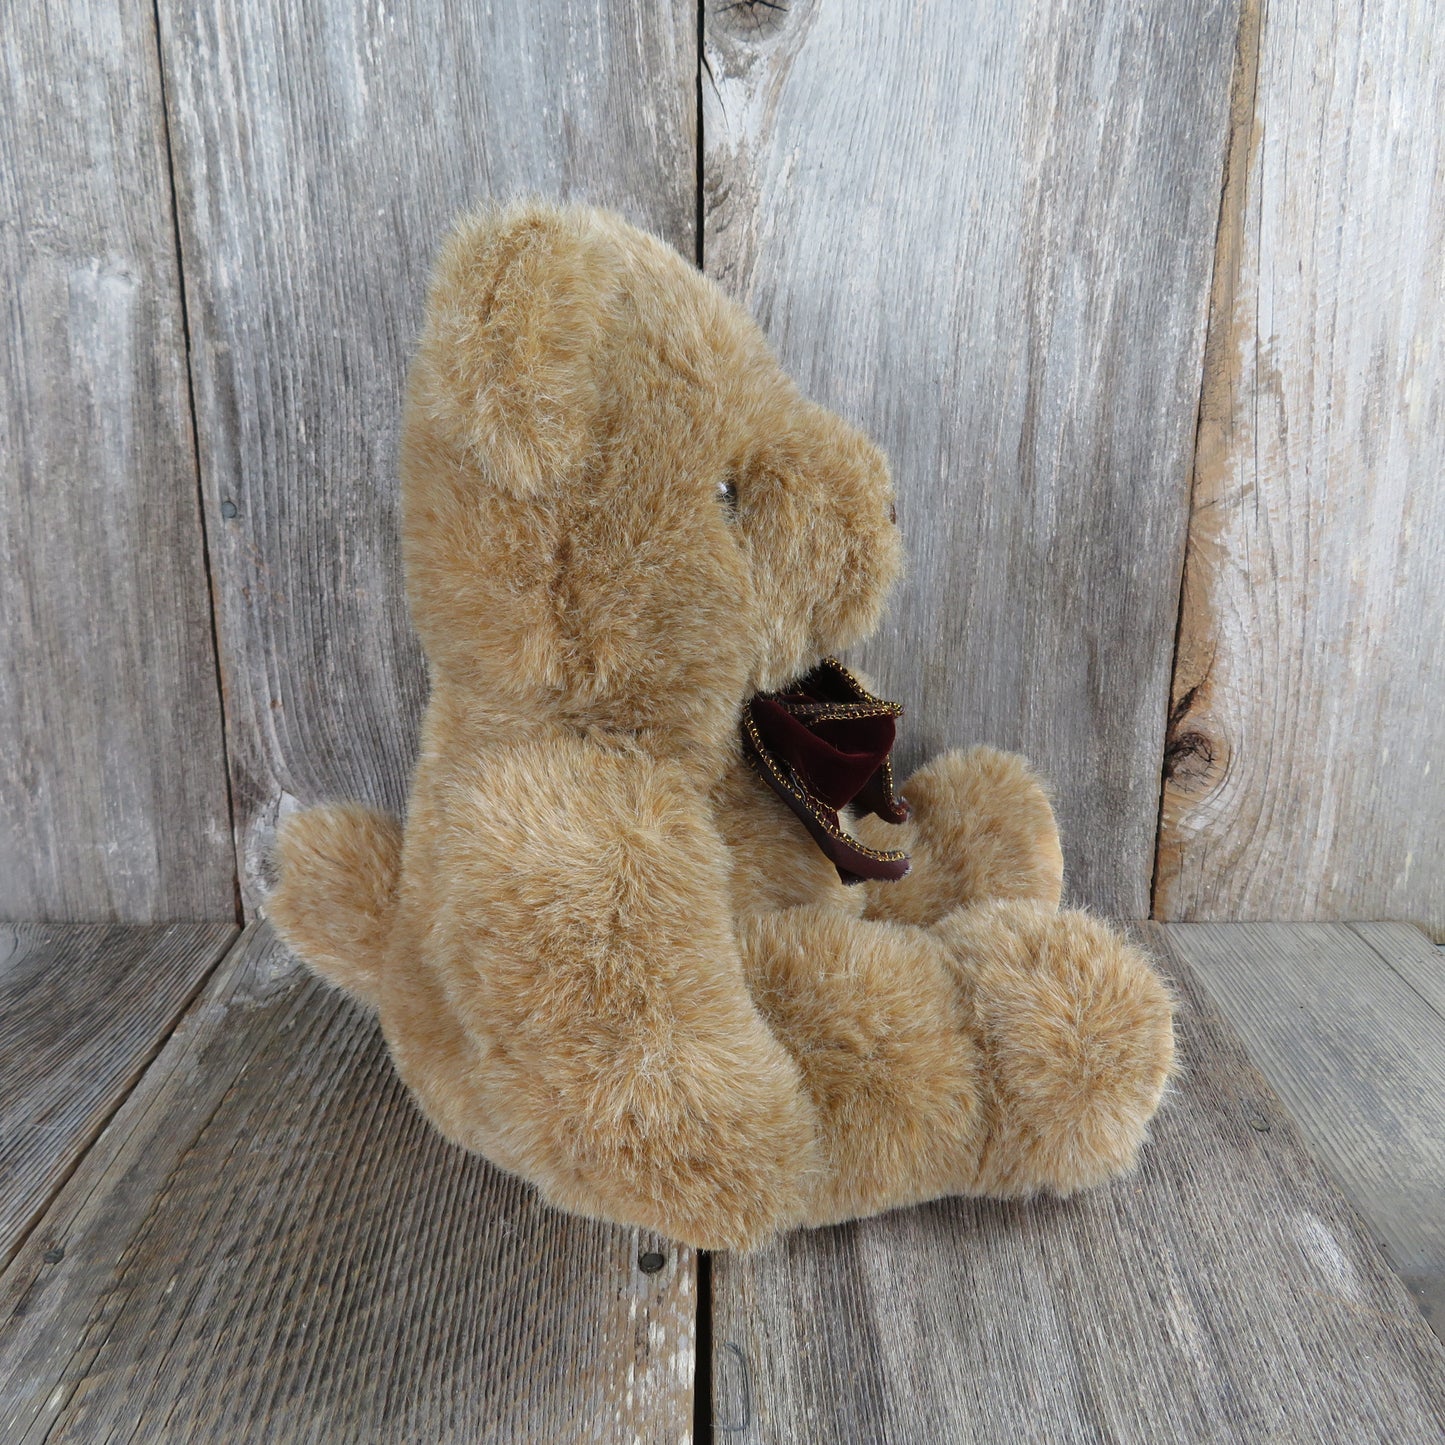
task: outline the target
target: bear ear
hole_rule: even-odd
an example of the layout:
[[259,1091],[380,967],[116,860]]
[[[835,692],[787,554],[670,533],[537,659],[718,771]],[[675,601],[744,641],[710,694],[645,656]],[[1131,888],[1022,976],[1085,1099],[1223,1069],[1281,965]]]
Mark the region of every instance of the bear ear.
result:
[[616,247],[587,209],[525,204],[465,216],[445,242],[433,271],[423,331],[409,384],[410,423],[427,426],[434,440],[459,452],[493,484],[519,498],[577,472],[592,444],[599,395],[597,381],[601,349],[619,314],[621,264]]

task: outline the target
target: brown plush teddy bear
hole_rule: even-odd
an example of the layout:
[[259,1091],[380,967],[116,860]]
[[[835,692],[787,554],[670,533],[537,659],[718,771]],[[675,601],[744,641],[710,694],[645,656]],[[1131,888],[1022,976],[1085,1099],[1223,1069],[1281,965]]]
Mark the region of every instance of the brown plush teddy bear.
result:
[[750,319],[666,246],[603,212],[526,205],[463,222],[440,254],[409,386],[402,462],[408,597],[430,663],[431,693],[406,825],[348,804],[302,812],[283,828],[271,914],[282,935],[317,972],[378,1012],[399,1074],[445,1136],[528,1179],[562,1209],[652,1228],[699,1247],[743,1249],[791,1226],[823,1224],[952,1193],[1068,1193],[1130,1168],[1172,1067],[1171,1000],[1145,958],[1098,920],[1058,909],[1063,865],[1047,796],[1022,760],[985,748],[935,759],[895,792],[886,759],[896,712],[829,658],[873,629],[901,558],[888,466],[863,435],[801,396]]

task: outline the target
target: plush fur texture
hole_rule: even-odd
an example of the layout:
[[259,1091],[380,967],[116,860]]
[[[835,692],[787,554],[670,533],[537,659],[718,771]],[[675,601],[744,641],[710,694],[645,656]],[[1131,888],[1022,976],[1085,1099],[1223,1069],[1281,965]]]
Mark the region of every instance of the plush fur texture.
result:
[[528,206],[467,219],[441,252],[407,396],[403,462],[407,587],[433,684],[406,828],[356,806],[314,808],[285,824],[270,915],[314,970],[378,1012],[400,1075],[447,1137],[528,1178],[560,1208],[656,1229],[698,1247],[747,1248],[791,1226],[825,1223],[951,1193],[1071,1192],[1131,1167],[1173,1059],[1170,998],[1144,957],[1100,922],[1058,909],[1063,865],[1046,793],[1021,760],[986,748],[940,757],[903,784],[915,817],[899,831],[863,821],[865,839],[911,850],[914,870],[905,881],[846,888],[794,817],[755,776],[739,751],[738,714],[753,690],[775,688],[871,630],[901,561],[887,464],[865,437],[797,393],[751,320],[666,246],[601,212]]

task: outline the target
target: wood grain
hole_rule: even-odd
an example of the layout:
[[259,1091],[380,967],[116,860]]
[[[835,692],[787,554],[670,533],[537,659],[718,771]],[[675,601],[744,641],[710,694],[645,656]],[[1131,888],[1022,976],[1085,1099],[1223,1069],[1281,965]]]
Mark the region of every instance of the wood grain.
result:
[[139,922],[235,917],[234,858],[230,839],[221,717],[201,533],[160,80],[151,10],[115,0],[7,7],[0,113],[0,267],[5,283],[0,358],[0,917]]
[[1407,954],[1397,938],[1377,927],[1372,935],[1340,925],[1172,925],[1170,937],[1242,1039],[1298,1124],[1315,1155],[1338,1180],[1411,1290],[1434,1329],[1445,1339],[1445,1010],[1438,1011],[1409,984],[1395,960]]
[[1311,1157],[1278,1101],[1196,984],[1170,935],[1144,925],[1179,990],[1183,1068],[1136,1177],[1076,1199],[1009,1205],[956,1200],[793,1238],[755,1257],[718,1257],[713,1274],[713,1395],[718,1439],[740,1442],[999,1442],[1017,1440],[1145,1442],[1427,1442],[1445,1432],[1445,1352],[1345,1201]]
[[143,926],[24,924],[0,924],[0,1267],[9,1262],[22,1239],[158,1050],[235,932],[234,924],[207,923]]
[[401,594],[395,475],[401,387],[432,252],[460,208],[522,192],[609,204],[693,254],[696,14],[688,5],[636,7],[619,0],[571,0],[544,6],[403,3],[376,8],[335,0],[300,7],[279,1],[218,8],[161,0],[160,11],[189,307],[202,472],[217,593],[239,850],[248,911],[260,900],[277,814],[296,805],[349,796],[399,811],[405,797],[426,681]]
[[[305,976],[263,926],[251,929],[0,1280],[0,1436],[7,1441],[498,1441],[681,1441],[692,1428],[695,1257],[653,1237],[569,1218],[541,1206],[528,1187],[444,1143],[413,1108],[393,1073],[374,1022]],[[640,1253],[663,1252],[662,1270],[642,1272]]]
[[1445,556],[1445,350],[1445,288],[1445,70],[1437,63],[1445,3],[1378,0],[1342,7],[1273,0],[1265,7],[1255,84],[1240,117],[1210,332],[1162,822],[1156,916],[1179,920],[1395,918],[1445,935],[1445,734],[1437,701],[1445,692],[1445,591],[1439,583]]
[[902,10],[859,3],[707,5],[704,99],[705,268],[758,314],[807,392],[865,426],[892,455],[911,572],[880,635],[858,658],[908,710],[901,750],[910,762],[948,746],[984,741],[1029,753],[1054,782],[1074,897],[1124,917],[1147,917],[1191,459],[1238,3],[1225,0],[1150,8],[1112,0],[1015,6],[926,0]]
[[1351,930],[1369,944],[1436,1014],[1445,1017],[1445,951],[1430,942],[1424,933],[1415,927],[1401,924],[1364,922],[1351,924]]

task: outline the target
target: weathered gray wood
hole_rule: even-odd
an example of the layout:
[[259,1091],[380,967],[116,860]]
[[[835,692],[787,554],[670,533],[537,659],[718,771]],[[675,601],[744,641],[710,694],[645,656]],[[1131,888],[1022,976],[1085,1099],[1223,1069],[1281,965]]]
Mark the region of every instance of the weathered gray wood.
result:
[[0,335],[0,917],[143,922],[235,916],[234,861],[229,829],[221,717],[202,544],[160,83],[151,10],[118,0],[6,6],[4,84],[0,86],[0,270],[5,300]]
[[[305,976],[263,925],[246,936],[0,1280],[0,1436],[7,1441],[621,1441],[679,1442],[691,1428],[695,1290],[693,1254],[651,1237],[568,1218],[541,1206],[526,1186],[445,1144],[414,1109],[395,1078],[374,1022]],[[663,1252],[662,1270],[642,1272],[640,1251]]]
[[459,208],[525,191],[611,205],[693,252],[696,14],[689,4],[637,7],[622,0],[572,0],[541,6],[404,2],[377,8],[336,0],[298,6],[279,0],[221,8],[161,0],[160,10],[192,339],[202,473],[217,590],[237,829],[247,907],[259,901],[278,810],[346,796],[399,810],[405,797],[425,680],[401,594],[395,471],[401,387],[431,254]]
[[705,268],[757,313],[807,391],[867,427],[892,455],[912,570],[881,634],[859,659],[909,709],[901,750],[912,761],[944,747],[982,740],[1028,752],[1054,781],[1074,896],[1125,917],[1147,917],[1200,362],[1216,226],[1237,0],[1145,7],[1113,0],[1017,6],[938,0],[892,9],[856,0],[802,0],[790,5],[708,4],[704,96]]
[[1413,926],[1393,923],[1354,923],[1349,926],[1382,957],[1437,1014],[1445,1018],[1445,951],[1430,942],[1426,935]]
[[1345,1201],[1312,1158],[1273,1093],[1195,984],[1169,935],[1145,924],[1179,990],[1183,1073],[1166,1103],[1137,1177],[1074,1200],[1009,1205],[953,1201],[798,1237],[751,1258],[717,1258],[713,1273],[714,1403],[719,1438],[739,1442],[1000,1442],[1017,1440],[1143,1442],[1435,1442],[1445,1433],[1445,1352]]
[[1170,935],[1294,1117],[1317,1158],[1331,1171],[1365,1218],[1437,1333],[1445,1337],[1445,1010],[1437,1011],[1396,969],[1398,940],[1337,925],[1171,925]]
[[1252,105],[1243,106],[1212,315],[1174,698],[1155,916],[1185,920],[1394,918],[1445,931],[1445,712],[1445,587],[1440,586],[1445,544],[1445,349],[1445,68],[1438,63],[1445,3],[1378,0],[1343,7],[1274,0],[1266,8]]
[[0,924],[0,1268],[12,1258],[17,1246],[155,1054],[237,929],[229,923],[201,923],[151,926],[20,924]]

